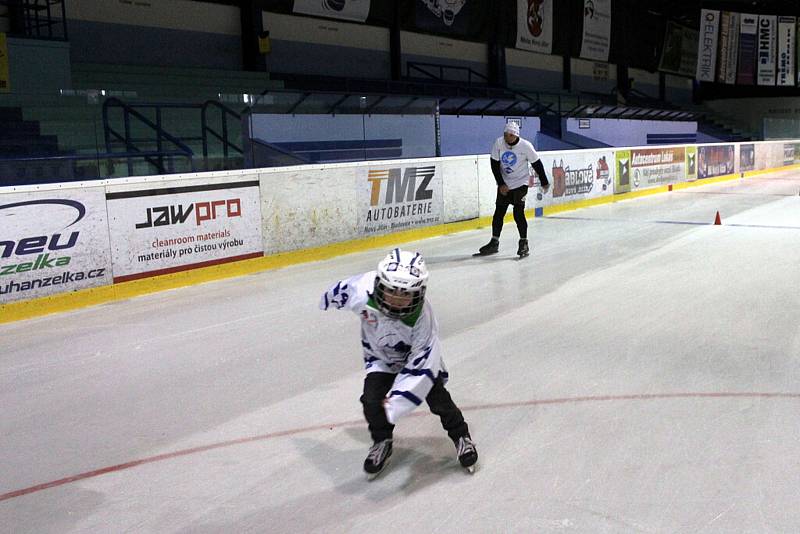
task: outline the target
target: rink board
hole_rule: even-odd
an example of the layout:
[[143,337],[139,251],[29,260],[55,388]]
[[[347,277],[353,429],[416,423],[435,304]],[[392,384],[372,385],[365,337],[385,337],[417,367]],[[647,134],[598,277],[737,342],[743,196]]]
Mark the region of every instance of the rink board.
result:
[[[361,162],[129,178],[85,182],[0,188],[0,218],[3,222],[0,253],[0,323],[8,322],[193,284],[420,239],[489,226],[497,192],[487,155]],[[535,183],[527,200],[529,215],[537,216],[800,166],[800,141],[782,141],[612,148],[539,153],[553,185],[544,197]],[[69,205],[83,205],[88,214],[79,222],[66,221],[54,228],[50,217],[30,217],[20,205],[40,199],[62,200],[46,208],[77,210]],[[37,275],[49,270],[50,284],[44,284]],[[66,249],[72,269],[66,273]],[[199,235],[205,244],[195,250]],[[61,266],[51,260],[61,256]]]

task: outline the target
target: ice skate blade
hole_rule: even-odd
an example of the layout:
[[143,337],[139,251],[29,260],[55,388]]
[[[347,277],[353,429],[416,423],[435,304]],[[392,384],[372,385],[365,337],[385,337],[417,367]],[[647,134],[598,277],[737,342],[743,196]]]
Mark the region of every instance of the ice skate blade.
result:
[[466,474],[474,475],[476,468],[476,464],[474,464],[472,465],[467,467],[463,467],[463,470],[464,468]]
[[368,483],[374,480],[380,476],[386,469],[390,463],[391,457],[389,457],[384,463],[384,464],[380,471],[379,471],[375,473],[367,473],[365,472],[367,479]]
[[474,257],[490,256],[491,255],[497,254],[499,251],[495,251],[497,252],[491,252],[485,253],[477,252],[471,255]]
[[530,254],[528,253],[526,254],[522,254],[518,255],[517,259],[520,260],[524,259],[525,258],[529,257]]

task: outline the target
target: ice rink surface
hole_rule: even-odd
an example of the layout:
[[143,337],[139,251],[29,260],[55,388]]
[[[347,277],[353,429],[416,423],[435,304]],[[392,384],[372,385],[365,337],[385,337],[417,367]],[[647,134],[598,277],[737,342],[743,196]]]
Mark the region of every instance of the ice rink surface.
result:
[[[471,254],[489,239],[490,229],[450,235],[403,245],[424,255],[431,271],[428,297],[438,315],[453,398],[463,410],[480,453],[479,470],[471,476],[458,467],[452,443],[424,405],[397,425],[393,461],[379,479],[367,483],[361,466],[370,444],[359,401],[363,377],[358,318],[351,313],[318,311],[318,296],[332,281],[374,268],[387,251],[382,249],[157,294],[0,327],[0,532],[155,532],[159,533],[276,532],[362,533],[423,532],[749,533],[800,532],[800,174],[786,171],[569,212],[530,221],[531,258],[515,261],[517,233],[513,223],[505,225],[499,255],[472,259]],[[710,225],[719,210],[723,226]]]

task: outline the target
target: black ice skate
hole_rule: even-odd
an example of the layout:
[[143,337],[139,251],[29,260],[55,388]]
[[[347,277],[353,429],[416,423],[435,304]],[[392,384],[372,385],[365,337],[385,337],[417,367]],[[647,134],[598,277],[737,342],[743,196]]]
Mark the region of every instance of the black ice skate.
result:
[[499,249],[499,240],[493,239],[489,243],[479,248],[479,251],[473,256],[484,256],[493,254],[498,253]]
[[471,474],[474,473],[475,468],[478,458],[478,454],[474,444],[469,434],[460,437],[456,443],[457,453],[460,464]]
[[529,256],[530,252],[528,243],[528,239],[520,239],[519,242],[517,253],[520,259]]
[[367,474],[369,480],[376,478],[382,471],[386,465],[392,453],[392,439],[385,439],[374,444],[370,449],[367,457],[364,462],[364,469]]

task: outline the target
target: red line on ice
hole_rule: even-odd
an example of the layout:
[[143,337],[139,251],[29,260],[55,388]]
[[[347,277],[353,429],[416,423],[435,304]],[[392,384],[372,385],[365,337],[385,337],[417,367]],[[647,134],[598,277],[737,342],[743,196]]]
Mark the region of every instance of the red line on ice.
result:
[[[289,436],[303,433],[366,424],[359,419],[286,430],[232,440],[161,454],[78,474],[52,481],[5,493],[0,494],[0,502],[33,493],[110,473],[121,471],[143,465],[232,446]],[[716,392],[640,394],[570,397],[475,405],[461,407],[463,411],[474,411],[544,405],[590,402],[625,401],[636,401],[695,398],[771,398],[800,399],[800,393]],[[425,416],[432,415],[425,411],[420,411],[411,416]]]

